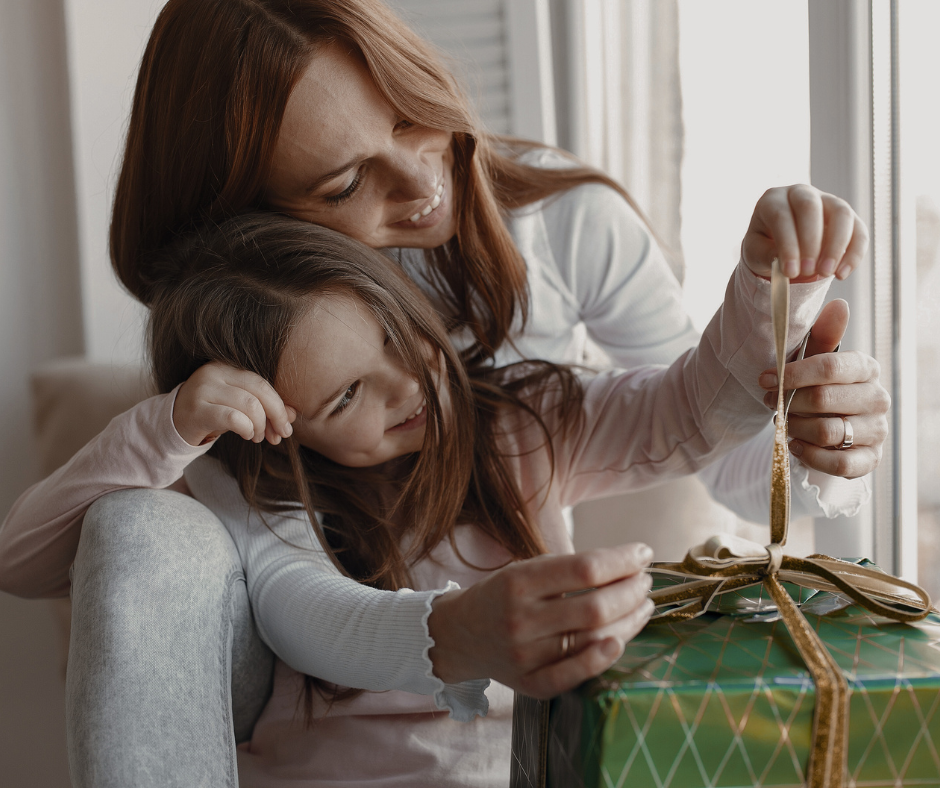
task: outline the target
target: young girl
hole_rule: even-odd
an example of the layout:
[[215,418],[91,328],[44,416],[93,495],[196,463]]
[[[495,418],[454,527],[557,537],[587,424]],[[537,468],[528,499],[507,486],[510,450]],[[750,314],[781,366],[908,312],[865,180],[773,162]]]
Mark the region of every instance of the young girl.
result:
[[[90,499],[121,486],[168,484],[183,472],[191,491],[226,522],[245,565],[253,607],[262,636],[280,657],[273,696],[238,759],[241,785],[505,785],[508,777],[511,689],[549,697],[608,667],[651,614],[642,567],[650,556],[635,545],[586,557],[577,581],[593,593],[563,598],[573,578],[554,576],[552,553],[572,552],[561,507],[695,470],[758,432],[768,420],[756,374],[773,362],[767,283],[742,264],[732,279],[725,304],[699,344],[671,366],[589,374],[543,362],[464,368],[439,317],[415,285],[382,254],[323,228],[282,217],[249,215],[197,233],[175,252],[182,281],[154,290],[151,333],[154,373],[162,393],[116,419],[104,433],[21,503],[18,517],[47,518],[84,511]],[[805,333],[828,285],[825,281],[793,286],[792,345]],[[301,674],[312,676],[305,693],[312,726],[305,726],[299,707],[304,687]],[[247,521],[239,515],[242,495],[257,514]]]

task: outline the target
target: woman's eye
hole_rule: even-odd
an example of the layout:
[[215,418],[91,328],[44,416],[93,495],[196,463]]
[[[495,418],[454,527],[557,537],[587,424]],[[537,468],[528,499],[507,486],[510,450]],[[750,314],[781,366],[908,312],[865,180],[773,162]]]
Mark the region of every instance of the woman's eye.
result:
[[360,168],[357,172],[354,179],[347,188],[337,195],[331,195],[324,198],[327,204],[333,206],[337,206],[343,203],[352,197],[358,189],[362,181],[362,169]]
[[348,407],[354,399],[359,387],[359,383],[358,381],[349,386],[334,410],[332,415],[336,415],[340,413]]
[[394,131],[401,131],[413,127],[415,124],[405,119],[401,119],[395,124]]

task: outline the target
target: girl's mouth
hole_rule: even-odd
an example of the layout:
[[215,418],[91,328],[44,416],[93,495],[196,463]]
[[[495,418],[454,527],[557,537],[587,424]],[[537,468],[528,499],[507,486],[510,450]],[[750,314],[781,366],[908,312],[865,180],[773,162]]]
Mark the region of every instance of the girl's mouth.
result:
[[423,426],[426,422],[427,418],[427,413],[423,402],[420,407],[414,412],[408,416],[401,422],[393,427],[389,428],[388,432],[406,431]]

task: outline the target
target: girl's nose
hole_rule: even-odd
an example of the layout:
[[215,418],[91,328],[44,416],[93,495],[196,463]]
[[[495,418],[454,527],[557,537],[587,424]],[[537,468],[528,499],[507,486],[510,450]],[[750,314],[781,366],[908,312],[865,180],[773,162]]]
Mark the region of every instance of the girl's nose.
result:
[[389,395],[387,405],[390,409],[399,407],[410,399],[414,398],[419,390],[419,385],[417,381],[401,367],[396,367],[389,383]]

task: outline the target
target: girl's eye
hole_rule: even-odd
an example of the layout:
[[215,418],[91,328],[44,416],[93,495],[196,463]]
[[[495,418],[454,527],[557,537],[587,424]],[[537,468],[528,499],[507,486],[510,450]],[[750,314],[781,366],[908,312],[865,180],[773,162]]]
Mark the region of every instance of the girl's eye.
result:
[[400,131],[405,130],[414,126],[415,124],[405,119],[401,119],[395,124],[394,131]]
[[350,386],[349,386],[334,410],[332,415],[337,415],[346,409],[354,399],[359,387],[359,381],[357,381]]
[[327,196],[324,198],[326,203],[332,206],[337,206],[345,202],[355,194],[361,184],[363,173],[361,167],[357,172],[355,177],[348,187],[340,193],[336,195]]

